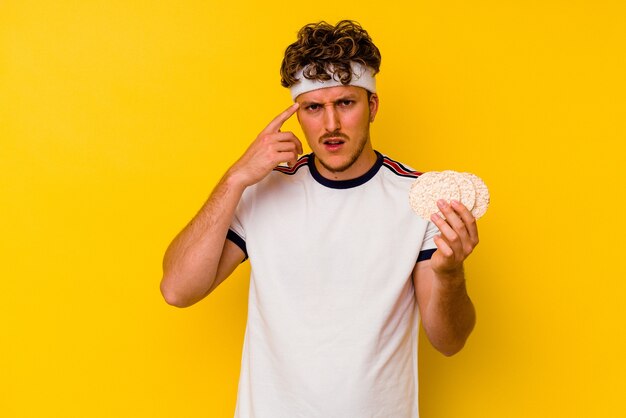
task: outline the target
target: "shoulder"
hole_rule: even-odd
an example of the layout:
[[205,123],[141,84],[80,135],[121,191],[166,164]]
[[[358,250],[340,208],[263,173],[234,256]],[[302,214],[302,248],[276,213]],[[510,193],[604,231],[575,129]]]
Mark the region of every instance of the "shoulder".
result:
[[288,194],[301,185],[306,183],[310,176],[308,166],[310,159],[310,155],[304,155],[298,159],[296,163],[291,167],[284,165],[280,165],[274,168],[267,176],[257,183],[247,188],[244,192],[244,200],[250,200],[257,201],[276,198],[276,196]]
[[387,156],[382,154],[382,165],[381,169],[383,169],[385,173],[390,175],[392,178],[395,177],[413,180],[414,179],[420,176],[424,172],[417,171],[409,166]]
[[264,178],[259,182],[249,187],[246,191],[251,195],[264,194],[270,192],[274,193],[288,190],[290,184],[294,184],[301,183],[308,178],[308,167],[310,159],[310,155],[304,155],[298,159],[296,163],[291,167],[282,164],[276,167]]
[[288,175],[295,175],[300,169],[304,167],[308,167],[310,159],[310,155],[308,154],[299,158],[292,168],[285,165],[279,165],[273,169],[273,173],[280,173]]

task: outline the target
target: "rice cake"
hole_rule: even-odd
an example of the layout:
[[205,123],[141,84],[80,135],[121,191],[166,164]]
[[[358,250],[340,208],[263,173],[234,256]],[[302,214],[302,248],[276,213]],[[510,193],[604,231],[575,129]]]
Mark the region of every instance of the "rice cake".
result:
[[473,215],[477,219],[484,215],[489,204],[490,198],[488,189],[484,182],[476,175],[469,173],[461,173],[450,170],[439,172],[426,172],[419,176],[412,184],[409,193],[409,202],[414,212],[424,219],[429,220],[431,215],[436,213],[440,216],[444,217],[438,208],[437,201],[442,199],[448,202],[452,200],[460,201]]
[[463,173],[463,175],[470,179],[473,183],[476,194],[476,201],[473,208],[471,210],[473,216],[477,219],[484,215],[488,207],[490,200],[490,196],[489,191],[486,185],[481,178],[471,173]]
[[411,186],[409,194],[409,202],[413,210],[422,218],[429,220],[431,215],[435,213],[443,217],[443,215],[439,210],[436,202],[440,199],[448,201],[460,199],[460,192],[457,184],[450,172],[426,172],[421,175],[415,180]]
[[459,188],[460,197],[459,201],[469,210],[471,211],[474,207],[476,199],[476,192],[473,183],[469,177],[461,173],[454,171],[448,170],[443,173],[449,173],[457,184]]

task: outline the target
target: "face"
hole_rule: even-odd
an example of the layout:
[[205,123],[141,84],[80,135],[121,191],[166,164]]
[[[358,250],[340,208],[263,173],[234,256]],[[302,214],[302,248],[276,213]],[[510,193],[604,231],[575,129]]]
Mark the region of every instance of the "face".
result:
[[315,155],[316,168],[323,176],[331,179],[342,180],[355,178],[367,172],[377,160],[371,144],[369,133],[369,125],[374,120],[378,107],[378,97],[373,93],[368,100],[367,90],[353,86],[339,86],[321,89],[301,94],[295,99],[300,105],[297,115],[308,143]]

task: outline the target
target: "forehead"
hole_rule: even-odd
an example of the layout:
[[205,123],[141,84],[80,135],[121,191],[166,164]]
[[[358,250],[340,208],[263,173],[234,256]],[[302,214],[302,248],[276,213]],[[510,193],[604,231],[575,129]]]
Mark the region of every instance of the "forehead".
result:
[[351,86],[337,86],[333,87],[329,87],[311,91],[301,94],[296,98],[296,102],[300,103],[307,102],[325,102],[334,101],[349,97],[355,99],[362,97],[367,97],[367,93],[365,89],[361,87]]

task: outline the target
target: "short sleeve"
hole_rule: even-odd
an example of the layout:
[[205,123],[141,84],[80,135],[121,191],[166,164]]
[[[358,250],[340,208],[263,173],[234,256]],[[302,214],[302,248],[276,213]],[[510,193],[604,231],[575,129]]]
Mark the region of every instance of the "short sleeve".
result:
[[437,250],[434,240],[434,236],[439,233],[437,226],[433,223],[429,221],[426,230],[420,251],[417,260],[417,262],[428,260],[432,257],[433,253]]
[[239,204],[236,210],[232,221],[227,234],[227,239],[231,241],[235,244],[244,252],[245,256],[244,262],[248,257],[248,256],[245,238],[246,237],[244,228],[241,221],[241,212],[244,210],[243,199]]

